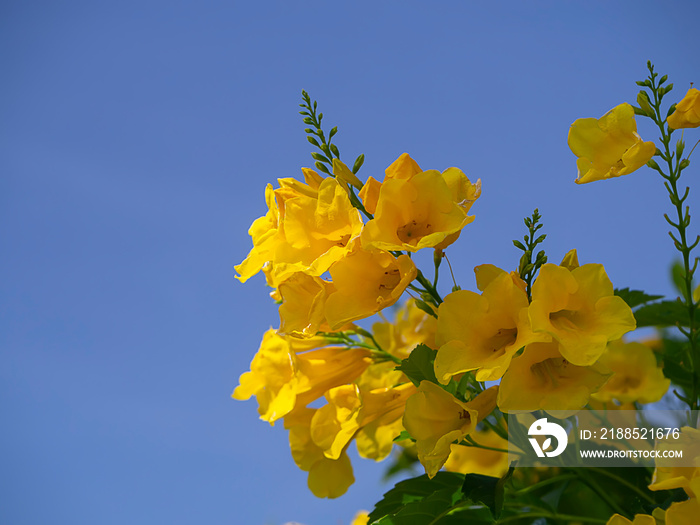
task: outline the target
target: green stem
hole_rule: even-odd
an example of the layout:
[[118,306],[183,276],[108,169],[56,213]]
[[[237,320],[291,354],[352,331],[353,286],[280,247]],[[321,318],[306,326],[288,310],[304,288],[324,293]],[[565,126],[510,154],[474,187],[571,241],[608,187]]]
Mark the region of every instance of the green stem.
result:
[[424,276],[420,270],[418,271],[416,279],[423,287],[425,292],[426,292],[435,300],[437,305],[442,304],[443,300],[440,295],[436,289]]
[[[680,155],[672,154],[670,146],[670,141],[673,130],[667,127],[666,120],[661,115],[661,97],[659,93],[659,87],[656,83],[652,67],[650,67],[650,89],[654,98],[653,104],[654,114],[651,118],[658,126],[662,135],[661,140],[665,150],[662,158],[666,161],[668,169],[668,175],[662,171],[658,170],[662,176],[667,182],[666,187],[669,192],[669,196],[676,209],[677,223],[667,220],[678,232],[679,239],[674,241],[675,248],[682,254],[684,270],[684,277],[683,302],[687,306],[689,319],[689,331],[681,330],[689,340],[689,346],[687,355],[688,363],[692,372],[692,394],[688,404],[691,411],[697,410],[700,406],[699,400],[700,387],[696,370],[696,364],[699,350],[697,344],[699,330],[695,318],[697,307],[692,298],[692,280],[695,267],[691,269],[690,258],[690,253],[695,244],[689,247],[686,231],[690,221],[689,213],[683,211],[683,204],[688,195],[688,188],[681,198],[677,184],[681,174]],[[693,427],[696,423],[691,412],[690,419]]]

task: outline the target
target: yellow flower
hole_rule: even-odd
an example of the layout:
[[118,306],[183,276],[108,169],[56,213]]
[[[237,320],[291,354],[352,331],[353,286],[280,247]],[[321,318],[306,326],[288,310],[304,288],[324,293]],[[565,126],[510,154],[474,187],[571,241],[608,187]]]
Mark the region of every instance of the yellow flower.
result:
[[461,441],[464,437],[474,431],[478,422],[485,417],[494,409],[498,386],[494,386],[481,393],[474,399],[466,403],[459,400],[437,385],[427,381],[422,381],[416,394],[407,400],[403,421],[404,426],[415,440],[419,459],[429,477],[433,478],[449,457],[452,443]]
[[673,503],[665,512],[665,525],[696,525],[700,514],[700,505],[697,498],[692,498],[686,501]]
[[400,421],[406,401],[417,389],[412,383],[405,383],[392,388],[381,388],[363,392],[356,384],[343,385],[331,389],[325,394],[328,404],[318,409],[311,423],[311,435],[314,442],[328,458],[337,459],[358,432],[369,427],[358,444],[358,450],[362,456],[377,460],[384,459],[390,452],[393,446],[393,440],[401,431]]
[[591,118],[578,119],[570,127],[568,138],[568,145],[577,158],[578,177],[575,182],[579,184],[626,175],[645,165],[654,155],[656,148],[653,142],[644,142],[638,134],[632,106],[624,103],[614,108],[599,119]]
[[435,361],[436,378],[442,383],[448,383],[453,375],[477,369],[476,378],[479,382],[496,380],[503,376],[513,356],[518,350],[531,342],[549,340],[549,336],[545,334],[533,334],[528,316],[528,297],[523,289],[524,284],[520,278],[490,265],[485,265],[477,268],[477,284],[484,287],[481,295],[465,290],[456,291],[446,296],[438,311],[436,342],[440,345]]
[[376,207],[382,183],[370,176],[358,194],[365,208],[370,214],[374,214],[376,210]]
[[700,90],[691,87],[680,102],[677,103],[675,111],[667,118],[667,123],[669,127],[674,129],[689,128],[695,128],[700,126]]
[[[368,367],[371,361],[367,350],[356,348],[331,347],[319,348],[301,353],[297,353],[299,343],[292,337],[282,337],[271,329],[264,334],[260,348],[251,362],[251,370],[241,375],[240,384],[234,391],[232,398],[239,400],[245,400],[255,395],[258,401],[260,418],[273,424],[277,420],[286,415],[296,407],[302,407],[320,397],[330,388],[353,381]],[[319,346],[326,343],[319,337],[316,342]]]
[[623,516],[618,514],[614,514],[608,521],[605,525],[656,525],[656,521],[654,517],[650,515],[638,514],[634,516],[634,521],[631,521]]
[[505,412],[533,411],[543,409],[548,412],[559,412],[556,417],[567,417],[564,413],[571,415],[586,405],[592,392],[594,392],[609,378],[595,366],[575,366],[562,356],[559,345],[556,341],[548,343],[534,343],[527,346],[522,354],[512,360],[509,368],[501,381],[498,399],[498,407]]
[[455,168],[451,168],[442,174],[437,170],[421,171],[408,155],[404,154],[387,169],[387,177],[381,185],[377,199],[374,219],[369,221],[362,232],[362,244],[365,249],[404,250],[414,252],[422,248],[439,246],[444,247],[449,240],[454,240],[464,226],[473,221],[474,217],[466,215],[469,209],[480,193],[480,183],[473,185],[463,173]]
[[254,246],[246,259],[235,268],[239,274],[238,278],[243,282],[265,267],[268,284],[275,288],[295,272],[303,272],[313,276],[319,276],[328,270],[333,263],[341,259],[349,250],[349,241],[360,234],[362,223],[358,210],[352,206],[345,190],[334,178],[321,179],[313,170],[304,170],[307,184],[291,179],[279,179],[280,188],[273,191],[269,185],[266,193],[269,210],[266,216],[255,221],[250,231]]
[[336,158],[337,159],[333,159],[333,173],[337,181],[344,186],[350,184],[359,190],[364,186],[357,177],[343,162]]
[[651,484],[648,488],[653,491],[660,490],[668,490],[678,488],[683,488],[689,497],[700,497],[700,481],[695,481],[700,479],[700,430],[689,427],[681,427],[679,439],[672,442],[659,442],[655,448],[662,450],[683,450],[683,459],[691,458],[691,466],[683,467],[657,466]]
[[437,322],[436,318],[428,314],[416,306],[415,300],[410,299],[398,309],[393,322],[387,320],[373,324],[372,328],[375,338],[382,348],[393,355],[402,359],[407,358],[412,350],[419,344],[424,344],[433,349],[437,348],[435,341]]
[[344,449],[337,459],[328,459],[311,438],[310,424],[317,409],[304,408],[295,410],[284,418],[285,428],[289,430],[289,439],[292,456],[297,466],[302,470],[308,472],[308,487],[317,498],[337,498],[345,493],[355,480],[351,463]]
[[614,374],[601,389],[593,395],[594,399],[605,402],[615,399],[623,403],[635,402],[644,403],[652,403],[660,400],[669,388],[670,380],[664,377],[662,369],[657,366],[657,362],[653,352],[649,347],[637,342],[624,343],[621,339],[608,344],[606,352],[601,356],[598,362]]
[[401,255],[397,258],[387,252],[380,251],[372,252],[360,249],[356,249],[330,267],[330,272],[335,290],[329,294],[325,306],[325,316],[332,330],[336,330],[346,323],[367,317],[395,303],[409,284],[415,279],[417,272],[415,265],[407,255]]
[[601,264],[587,264],[571,270],[551,264],[546,264],[541,269],[532,289],[532,301],[529,313],[533,331],[547,333],[560,343],[561,354],[570,363],[580,366],[587,366],[593,364],[605,350],[608,342],[619,338],[636,327],[636,322],[631,310],[622,298],[613,295],[613,287]]
[[369,522],[369,514],[367,511],[361,510],[362,511],[358,511],[350,525],[367,525]]
[[312,337],[319,331],[331,331],[325,320],[325,308],[327,297],[336,290],[332,283],[318,277],[314,277],[301,272],[297,272],[279,284],[278,292],[282,303],[279,308],[280,322],[279,334],[289,334],[301,337]]
[[[501,478],[509,469],[508,453],[457,444],[452,444],[450,455],[444,466],[446,470],[466,474],[472,473]],[[504,439],[491,430],[481,430],[472,433],[471,436],[479,445],[508,450],[508,441]]]

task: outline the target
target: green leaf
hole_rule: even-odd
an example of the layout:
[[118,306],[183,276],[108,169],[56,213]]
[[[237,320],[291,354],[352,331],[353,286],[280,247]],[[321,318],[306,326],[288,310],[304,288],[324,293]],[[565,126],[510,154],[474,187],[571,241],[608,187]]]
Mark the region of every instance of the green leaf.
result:
[[464,475],[450,472],[438,472],[432,481],[428,476],[424,475],[399,482],[383,496],[369,515],[368,523],[386,525],[398,523],[407,525],[411,523],[421,524],[430,523],[426,516],[422,515],[422,521],[392,521],[391,519],[411,504],[429,499],[424,510],[420,505],[413,506],[407,510],[408,517],[418,518],[421,512],[435,512],[436,509],[440,509],[434,516],[447,509],[462,498],[461,488],[464,481]]
[[438,384],[434,369],[434,362],[437,351],[430,348],[424,344],[420,344],[414,348],[409,357],[403,360],[397,369],[401,371],[418,387],[421,381],[426,380]]
[[687,392],[691,392],[693,384],[693,375],[692,371],[686,363],[688,351],[688,342],[672,339],[665,338],[663,341],[663,370],[664,376],[671,380],[673,384],[678,386]]
[[393,441],[396,442],[402,441],[408,439],[412,439],[412,437],[408,431],[404,430],[402,430],[400,434],[395,438],[394,437]]
[[672,264],[671,271],[671,276],[673,283],[675,287],[681,295],[685,295],[685,269],[682,263],[677,260]]
[[663,301],[650,304],[641,307],[633,313],[637,322],[637,328],[645,327],[649,326],[656,327],[675,326],[679,325],[684,326],[689,326],[689,317],[687,307],[678,301]]
[[[474,503],[478,502],[482,503],[490,509],[492,514],[496,515],[496,490],[499,478],[477,474],[468,474],[465,477],[462,489],[464,496]],[[498,513],[501,513],[499,508]],[[502,507],[502,499],[501,504]]]
[[638,290],[631,290],[627,287],[622,289],[615,289],[614,294],[620,297],[632,308],[653,301],[663,298],[663,295],[650,295]]

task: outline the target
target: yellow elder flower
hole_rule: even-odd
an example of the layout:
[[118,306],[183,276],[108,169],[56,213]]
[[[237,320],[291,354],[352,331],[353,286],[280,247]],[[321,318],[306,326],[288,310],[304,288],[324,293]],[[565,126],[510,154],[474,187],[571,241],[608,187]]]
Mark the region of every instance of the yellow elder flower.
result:
[[465,403],[456,398],[437,385],[428,381],[422,381],[416,394],[407,400],[403,421],[404,426],[415,440],[419,460],[430,478],[434,477],[449,457],[452,443],[461,441],[467,435],[474,431],[478,422],[489,414],[495,408],[498,386],[494,386],[486,390],[470,401]]
[[352,206],[345,189],[333,178],[321,179],[313,170],[304,170],[307,184],[291,179],[279,179],[280,188],[273,191],[269,185],[266,194],[269,211],[266,216],[255,221],[250,231],[254,246],[246,259],[235,268],[239,274],[238,278],[243,282],[265,267],[268,284],[275,287],[296,272],[303,272],[313,276],[320,276],[335,262],[341,259],[349,250],[349,240],[359,235],[363,225],[358,210]]
[[556,417],[566,417],[564,413],[571,415],[586,405],[592,392],[596,391],[609,377],[596,366],[575,366],[560,353],[560,345],[555,341],[548,343],[534,343],[527,346],[522,354],[512,360],[509,368],[501,381],[498,398],[498,407],[504,412],[534,411],[542,409],[548,412],[560,412]]
[[375,338],[382,348],[393,355],[402,359],[407,358],[412,350],[419,344],[424,344],[433,349],[438,348],[435,342],[437,323],[436,318],[428,314],[416,306],[415,300],[410,299],[398,309],[393,322],[387,320],[373,324],[372,329]]
[[352,321],[365,318],[395,303],[409,284],[415,279],[417,272],[415,265],[407,255],[401,255],[397,258],[387,252],[370,252],[360,249],[355,249],[330,267],[331,282],[299,272],[279,284],[279,291],[282,301],[279,311],[281,321],[280,332],[303,337],[311,337],[318,331],[335,331]]
[[674,503],[665,511],[665,525],[696,525],[700,514],[700,505],[697,498],[692,498],[688,500]]
[[332,330],[336,330],[348,322],[368,317],[382,309],[394,304],[417,275],[417,269],[408,255],[403,254],[397,258],[387,252],[372,252],[356,249],[330,267],[330,272],[335,290],[329,295],[325,305],[325,316]]
[[611,110],[599,119],[591,118],[578,119],[570,127],[568,138],[568,145],[577,158],[578,177],[575,182],[579,184],[626,175],[645,165],[654,155],[656,148],[653,142],[644,142],[637,133],[634,111],[631,105],[624,103]]
[[351,463],[344,449],[337,459],[328,459],[311,438],[310,424],[317,409],[307,408],[297,409],[285,416],[284,421],[285,428],[289,430],[289,440],[292,456],[297,466],[302,470],[308,472],[308,487],[317,498],[336,498],[343,495],[355,480]]
[[280,322],[279,333],[294,335],[300,337],[312,337],[319,331],[331,331],[325,320],[325,306],[327,298],[335,289],[333,283],[325,281],[319,277],[315,277],[301,272],[297,272],[286,280],[279,284],[278,292],[282,302],[279,308]]
[[277,420],[289,413],[296,407],[304,406],[323,395],[330,388],[353,381],[368,367],[371,361],[368,350],[358,348],[328,347],[297,353],[295,347],[298,343],[292,338],[282,337],[271,329],[264,334],[262,343],[251,363],[251,370],[240,375],[240,384],[231,396],[238,400],[245,400],[255,395],[258,401],[260,418],[273,424]]
[[700,90],[694,88],[690,88],[682,100],[677,103],[675,111],[667,118],[667,123],[669,127],[674,129],[689,128],[695,128],[700,126]]
[[325,394],[328,404],[318,409],[311,423],[311,435],[314,442],[328,458],[337,459],[358,432],[369,427],[358,444],[358,450],[362,456],[377,460],[383,459],[390,453],[393,446],[393,440],[401,431],[400,421],[407,399],[417,390],[412,383],[405,383],[396,387],[382,388],[362,392],[358,385],[352,384],[339,386],[331,389]]
[[[422,171],[408,155],[404,154],[387,169],[387,176],[379,189],[374,218],[367,223],[361,235],[363,247],[367,249],[398,250],[416,251],[422,248],[439,246],[444,247],[450,240],[454,240],[463,227],[474,220],[474,216],[468,216],[467,212],[480,193],[480,182],[475,185],[458,169],[452,168],[442,173],[436,170]],[[372,203],[371,192],[366,201]]]
[[657,466],[651,484],[648,488],[653,491],[683,488],[689,497],[700,497],[700,443],[700,430],[689,427],[682,427],[679,439],[672,442],[659,442],[655,448],[662,450],[682,450],[684,461],[688,458],[692,458],[692,466],[684,467]]
[[367,511],[361,510],[363,511],[358,511],[350,525],[367,525],[369,522],[369,514]]
[[[472,473],[501,478],[508,471],[509,465],[507,452],[483,449],[471,446],[452,444],[450,455],[444,466],[446,470],[466,474]],[[470,436],[480,445],[508,450],[508,442],[490,429],[473,432]]]
[[656,358],[652,350],[647,346],[637,342],[624,343],[621,339],[608,344],[606,352],[601,356],[598,362],[613,373],[609,380],[593,395],[594,399],[605,402],[615,399],[623,403],[637,402],[642,403],[652,403],[660,400],[669,388],[670,380],[664,377],[662,369],[657,366]]
[[544,264],[532,288],[532,300],[529,313],[533,331],[546,333],[559,342],[562,356],[570,363],[580,366],[587,366],[593,364],[605,350],[608,342],[619,338],[636,327],[636,321],[630,308],[623,299],[614,295],[613,287],[601,264],[587,264],[571,270],[551,264]]
[[484,265],[477,269],[477,284],[485,287],[481,295],[465,290],[456,291],[446,296],[438,311],[437,331],[436,340],[440,346],[435,361],[435,372],[439,382],[446,384],[453,375],[476,369],[477,381],[492,381],[502,377],[515,353],[527,344],[537,341],[549,340],[549,335],[532,333],[528,316],[528,298],[523,288],[525,283],[516,275],[511,275],[491,265]]
[[656,525],[656,521],[654,517],[650,515],[638,514],[634,516],[634,521],[631,521],[623,516],[618,514],[614,514],[608,521],[605,525]]
[[370,176],[358,194],[366,210],[371,214],[375,213],[380,190],[382,183]]

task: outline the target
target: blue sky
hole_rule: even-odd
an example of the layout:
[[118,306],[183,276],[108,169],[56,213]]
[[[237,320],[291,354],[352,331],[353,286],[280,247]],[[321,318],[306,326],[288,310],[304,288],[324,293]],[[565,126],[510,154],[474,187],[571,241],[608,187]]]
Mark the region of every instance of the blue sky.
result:
[[[264,211],[263,186],[279,177],[301,176],[300,167],[313,165],[297,106],[302,88],[318,100],[329,126],[338,125],[337,143],[346,162],[366,154],[361,176],[381,178],[385,167],[406,151],[425,169],[460,168],[483,184],[483,195],[471,210],[477,217],[449,253],[460,285],[474,289],[473,266],[487,262],[511,269],[519,256],[510,239],[522,236],[522,218],[539,206],[549,236],[544,246],[553,262],[575,247],[582,262],[603,262],[614,284],[671,295],[668,271],[673,255],[662,214],[672,209],[659,178],[648,168],[619,179],[577,187],[575,161],[565,142],[569,125],[578,117],[598,117],[621,102],[634,102],[648,58],[677,85],[670,98],[679,99],[700,73],[696,22],[700,9],[692,0],[681,2],[311,2],[4,2],[0,10],[0,205],[0,405],[4,419],[0,440],[0,517],[4,523],[139,524],[162,523],[347,524],[359,508],[370,508],[390,486],[379,482],[384,465],[353,458],[357,481],[345,497],[331,502],[314,498],[306,488],[306,475],[293,465],[283,429],[258,421],[255,402],[235,402],[228,397],[256,351],[263,332],[279,322],[260,276],[243,285],[232,276],[249,249],[248,225]],[[640,134],[649,141],[657,136],[647,123],[639,123]],[[689,203],[700,205],[696,183]]]

